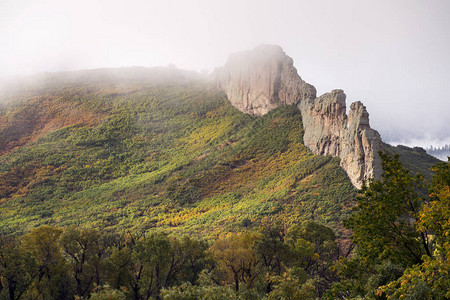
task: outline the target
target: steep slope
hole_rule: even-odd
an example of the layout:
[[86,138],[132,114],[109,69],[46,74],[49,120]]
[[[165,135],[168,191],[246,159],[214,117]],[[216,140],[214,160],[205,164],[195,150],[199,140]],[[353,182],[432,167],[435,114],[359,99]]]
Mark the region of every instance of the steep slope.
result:
[[304,142],[316,155],[332,155],[340,158],[341,165],[348,175],[355,186],[360,187],[363,181],[373,178],[378,179],[381,175],[381,163],[377,154],[382,146],[380,135],[374,130],[370,128],[368,114],[361,102],[351,103],[349,115],[346,114],[346,96],[342,90],[336,90],[316,98],[316,89],[301,79],[293,65],[292,59],[286,55],[279,46],[261,45],[252,50],[232,55],[225,66],[216,70],[216,78],[217,86],[225,91],[230,102],[241,111],[251,114],[262,115],[277,107],[283,105],[296,104],[301,112],[304,131]]
[[[102,70],[93,82],[89,75],[58,74],[47,79],[45,85],[33,87],[32,92],[15,92],[21,102],[10,102],[15,98],[9,94],[10,104],[3,106],[0,121],[3,127],[0,136],[4,141],[18,119],[12,117],[19,111],[23,114],[22,120],[32,119],[38,109],[38,115],[47,115],[45,106],[35,105],[36,110],[24,109],[40,99],[55,111],[52,118],[39,118],[34,128],[21,133],[22,143],[7,147],[0,159],[0,231],[19,233],[43,224],[60,225],[87,225],[114,231],[160,228],[171,231],[196,233],[212,236],[224,231],[240,231],[267,223],[279,222],[285,226],[307,219],[314,219],[335,227],[347,212],[355,191],[336,158],[315,155],[303,144],[301,115],[296,106],[288,105],[274,109],[262,117],[251,116],[240,112],[229,103],[224,94],[197,77],[179,75],[162,78],[155,75],[153,70],[140,70],[139,76],[122,75],[118,70]],[[84,119],[75,117],[73,122],[64,121],[75,102]]]

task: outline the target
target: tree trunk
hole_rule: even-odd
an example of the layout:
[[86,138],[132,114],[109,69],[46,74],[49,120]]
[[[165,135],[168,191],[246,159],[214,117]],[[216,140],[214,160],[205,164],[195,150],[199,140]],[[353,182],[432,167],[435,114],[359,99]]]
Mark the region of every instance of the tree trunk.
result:
[[9,296],[10,300],[17,300],[15,299],[15,295],[16,283],[14,281],[9,281],[8,284]]

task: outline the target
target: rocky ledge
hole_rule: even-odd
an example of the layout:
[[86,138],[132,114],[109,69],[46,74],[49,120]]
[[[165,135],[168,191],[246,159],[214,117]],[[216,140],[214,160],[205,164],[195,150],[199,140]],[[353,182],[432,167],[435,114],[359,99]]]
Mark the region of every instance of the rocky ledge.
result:
[[369,116],[364,105],[359,101],[351,104],[349,114],[346,114],[346,94],[341,90],[336,90],[317,97],[315,88],[301,79],[293,65],[293,61],[279,46],[261,45],[252,50],[231,55],[229,60],[223,68],[218,68],[215,72],[216,83],[218,87],[225,91],[230,102],[240,110],[246,113],[256,115],[262,115],[279,106],[296,104],[301,111],[304,134],[303,140],[312,152],[319,155],[330,155],[339,157],[341,166],[347,173],[354,186],[361,187],[363,181],[372,178],[379,179],[381,175],[381,163],[377,153],[381,150],[382,144],[380,134],[369,126]]

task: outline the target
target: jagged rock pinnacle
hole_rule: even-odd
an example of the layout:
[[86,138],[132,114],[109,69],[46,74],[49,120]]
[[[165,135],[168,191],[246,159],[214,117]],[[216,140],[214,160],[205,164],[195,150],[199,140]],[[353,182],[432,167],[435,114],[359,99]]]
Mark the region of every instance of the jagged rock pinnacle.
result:
[[381,175],[381,164],[377,153],[382,147],[381,138],[377,131],[370,128],[369,121],[369,115],[361,102],[351,103],[350,112],[346,116],[346,94],[341,90],[335,90],[316,98],[316,89],[301,79],[293,65],[293,61],[279,46],[261,45],[252,50],[231,55],[225,66],[216,70],[215,74],[217,86],[225,91],[230,102],[241,111],[249,114],[262,115],[279,106],[284,105],[296,104],[301,112],[304,131],[304,142],[314,154],[338,156],[341,160],[341,166],[347,173],[353,184],[357,187],[361,187],[363,181],[372,178],[378,179]]

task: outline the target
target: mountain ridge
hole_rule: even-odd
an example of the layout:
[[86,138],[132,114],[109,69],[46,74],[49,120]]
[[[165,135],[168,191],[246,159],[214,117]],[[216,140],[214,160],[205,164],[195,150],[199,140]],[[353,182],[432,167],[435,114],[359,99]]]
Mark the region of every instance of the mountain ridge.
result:
[[345,93],[341,90],[335,90],[317,97],[315,88],[301,79],[293,65],[293,60],[285,54],[281,47],[272,45],[259,45],[252,50],[238,53],[231,55],[229,61],[221,68],[215,69],[216,85],[223,90],[232,104],[243,112],[256,115],[262,115],[279,106],[294,104],[300,109],[305,130],[303,140],[310,150],[319,155],[330,155],[339,157],[343,168],[349,176],[353,184],[358,188],[362,186],[363,182],[372,179],[379,179],[381,175],[381,163],[378,153],[382,148],[381,138],[378,132],[372,129],[369,124],[369,115],[364,105],[359,101],[351,104],[349,114],[346,114]]
[[[227,96],[204,77],[177,76],[187,73],[167,68],[163,73],[178,75],[158,77],[156,73],[145,76],[131,76],[117,70],[104,70],[94,83],[89,76],[66,80],[63,74],[53,74],[51,80],[33,89],[15,91],[18,98],[10,98],[9,104],[0,104],[0,139],[10,138],[8,143],[0,145],[6,150],[0,157],[0,231],[20,233],[44,224],[63,226],[92,226],[106,231],[163,229],[170,232],[203,234],[208,237],[225,232],[242,230],[259,226],[263,222],[280,222],[286,226],[311,219],[331,226],[341,232],[340,222],[349,212],[356,191],[340,166],[339,159],[329,156],[316,156],[305,145],[302,113],[295,104],[282,105],[259,117],[241,113],[227,100]],[[37,116],[41,116],[29,131],[11,137],[10,129],[25,130],[27,122]],[[417,171],[428,168],[433,162],[427,161]],[[25,109],[30,105],[39,112]],[[75,114],[65,122],[66,115]],[[22,111],[23,117],[13,118]],[[16,147],[4,147],[16,142]],[[80,122],[84,116],[89,122]],[[155,70],[139,69],[150,73]]]
[[[200,234],[206,237],[260,226],[261,222],[283,222],[287,225],[311,218],[336,228],[344,215],[348,213],[354,189],[335,158],[314,156],[302,142],[301,114],[294,105],[279,107],[262,117],[250,116],[240,112],[226,99],[226,95],[203,80],[159,83],[124,81],[120,80],[121,85],[102,85],[95,87],[81,83],[48,90],[41,98],[54,104],[55,114],[60,116],[75,103],[99,116],[99,120],[90,124],[74,124],[55,128],[39,123],[34,132],[40,136],[0,156],[0,232],[21,233],[43,224],[63,226],[89,226],[108,231],[143,231],[161,229],[171,232]],[[24,104],[35,101],[35,94],[18,103],[5,105],[0,120],[9,126],[12,119],[5,117],[23,109]],[[15,122],[19,130],[23,124]],[[51,119],[41,118],[44,123]],[[39,128],[50,129],[43,132]]]

